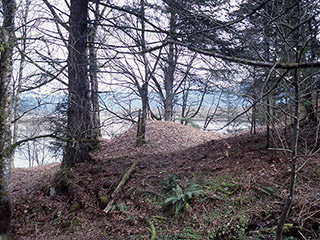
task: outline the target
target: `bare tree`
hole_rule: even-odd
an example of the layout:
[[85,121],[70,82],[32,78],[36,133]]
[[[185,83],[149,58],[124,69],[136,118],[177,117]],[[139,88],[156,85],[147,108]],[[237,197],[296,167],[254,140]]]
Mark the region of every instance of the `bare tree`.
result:
[[[23,160],[23,156],[28,156],[27,151],[24,146],[31,145],[38,146],[33,149],[43,148],[38,145],[40,139],[32,140],[36,137],[44,136],[48,137],[51,134],[39,127],[35,135],[26,134],[23,124],[33,117],[37,120],[40,115],[42,119],[50,118],[52,110],[61,96],[61,92],[65,84],[65,69],[66,62],[63,58],[64,54],[62,50],[64,36],[57,30],[57,34],[53,32],[51,27],[47,26],[53,26],[54,21],[50,20],[50,12],[40,4],[42,2],[36,1],[25,0],[19,2],[16,17],[16,31],[15,33],[17,41],[13,65],[17,67],[14,72],[13,119],[12,118],[13,128],[13,135],[12,148],[15,153],[17,147],[17,154],[12,155],[12,166],[14,158],[20,165]],[[31,143],[25,143],[29,139]],[[50,136],[54,137],[53,132]],[[50,161],[49,157],[46,161]],[[21,146],[22,142],[25,145]]]
[[[159,62],[161,50],[155,54],[149,54],[147,50],[153,40],[150,36],[150,30],[147,28],[150,27],[150,23],[146,21],[147,17],[145,14],[147,7],[144,0],[139,1],[135,1],[123,8],[112,6],[109,7],[118,10],[120,13],[125,12],[118,17],[108,20],[111,24],[113,37],[110,41],[109,52],[105,53],[109,56],[110,62],[106,71],[113,76],[116,81],[108,81],[107,85],[111,86],[113,91],[117,88],[121,89],[122,92],[130,91],[129,97],[139,96],[141,102],[140,107],[141,111],[133,110],[139,113],[140,112],[137,123],[137,134],[136,145],[139,146],[145,143],[146,122],[147,112],[150,107],[149,104],[149,87],[151,79],[154,75]],[[116,53],[116,57],[113,57],[111,51]],[[120,96],[123,100],[124,93]],[[126,118],[131,120],[131,117],[121,117]],[[115,15],[119,14],[115,10]],[[126,48],[126,52],[122,50]],[[115,42],[118,44],[111,44]]]
[[98,51],[98,47],[99,43],[97,43],[97,37],[99,25],[101,21],[103,15],[106,9],[106,6],[100,11],[100,6],[98,2],[92,4],[91,8],[93,12],[94,17],[91,21],[89,28],[88,41],[88,46],[89,74],[91,93],[92,115],[93,130],[93,134],[96,139],[102,136],[101,131],[100,111],[99,96],[99,85],[98,76],[99,66],[97,53]]
[[[18,71],[18,75],[16,81],[14,81],[14,85],[13,100],[13,107],[14,105],[13,112],[13,129],[12,144],[14,144],[18,141],[19,125],[19,111],[23,81],[23,74],[24,68],[26,64],[26,59],[25,54],[20,53],[20,59]],[[28,29],[27,25],[29,9],[31,2],[27,0],[22,10],[23,14],[22,13],[21,26],[21,38],[20,47],[21,51],[25,53],[26,52],[27,44],[27,35]],[[11,164],[11,168],[14,168],[14,164],[15,148],[12,154]]]
[[[252,4],[248,1],[241,2],[246,10],[241,14],[225,21],[205,13],[215,6],[210,4],[211,0],[201,5],[191,0],[188,6],[182,5],[178,0],[163,0],[169,5],[176,10],[180,17],[189,19],[185,23],[189,25],[189,29],[199,28],[187,33],[179,38],[169,40],[170,43],[178,44],[196,52],[222,60],[254,67],[269,68],[265,73],[264,81],[260,87],[258,96],[243,114],[262,100],[266,106],[267,126],[274,132],[281,121],[279,112],[283,112],[293,120],[290,137],[290,142],[284,141],[283,131],[276,131],[275,136],[271,135],[275,142],[275,138],[281,142],[281,146],[275,149],[284,150],[284,154],[290,161],[290,183],[288,187],[288,194],[277,227],[276,240],[282,239],[283,226],[294,199],[296,171],[299,158],[297,150],[299,135],[299,124],[301,119],[300,110],[303,97],[307,104],[303,104],[308,115],[314,121],[314,109],[310,91],[315,84],[311,79],[315,76],[314,72],[310,75],[306,73],[308,69],[314,69],[320,67],[320,62],[315,60],[314,47],[318,35],[319,1],[259,1]],[[287,86],[287,97],[294,110],[293,114],[289,112],[290,106],[283,108],[282,103],[284,99],[278,101],[279,93],[275,91],[283,86]],[[237,29],[247,29],[252,27],[252,21],[260,22],[255,25],[251,34],[241,35]],[[223,33],[223,38],[227,40],[225,47],[219,45],[223,42],[215,35]],[[230,120],[231,122],[238,118],[241,114]],[[193,39],[204,38],[198,42]],[[248,20],[252,20],[248,25]]]

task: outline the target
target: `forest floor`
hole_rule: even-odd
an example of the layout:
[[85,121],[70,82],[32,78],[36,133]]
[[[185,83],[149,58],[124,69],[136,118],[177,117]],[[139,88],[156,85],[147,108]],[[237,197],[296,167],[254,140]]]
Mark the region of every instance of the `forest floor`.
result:
[[[75,168],[65,171],[60,170],[60,164],[24,169],[16,169],[12,172],[11,189],[13,218],[12,227],[14,238],[19,240],[34,239],[92,239],[96,240],[113,239],[169,239],[274,239],[275,227],[286,196],[289,182],[290,163],[280,151],[265,151],[265,132],[254,135],[242,133],[228,137],[221,135],[170,122],[152,121],[147,124],[147,143],[141,147],[135,147],[135,129],[133,128],[111,140],[102,140],[100,148],[92,154],[94,163],[81,163]],[[320,239],[320,153],[311,156],[298,173],[297,180],[296,195],[285,226],[285,239]],[[298,160],[300,165],[304,163],[303,154],[309,145],[314,143],[316,127],[310,124],[302,127],[299,149],[301,156]],[[124,175],[136,161],[137,163],[126,181],[118,191],[114,192]]]

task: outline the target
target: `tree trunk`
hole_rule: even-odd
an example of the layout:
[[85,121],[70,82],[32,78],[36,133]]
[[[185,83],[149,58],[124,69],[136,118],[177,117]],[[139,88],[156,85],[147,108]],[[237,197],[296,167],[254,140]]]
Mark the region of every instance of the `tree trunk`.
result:
[[[317,102],[313,103],[313,96],[312,91],[314,88],[310,86],[312,85],[315,79],[314,73],[314,69],[312,67],[310,70],[312,75],[310,79],[310,83],[309,81],[306,82],[307,86],[305,88],[307,92],[306,94],[304,104],[305,102],[305,108],[308,120],[310,120],[316,123],[318,122],[317,109]],[[313,27],[310,20],[309,25],[309,32],[313,32],[313,35],[311,41],[310,52],[311,54],[310,59],[311,61],[315,61],[316,57],[317,41],[317,32],[319,31],[313,31],[319,29],[313,29]],[[317,96],[316,99],[317,101]]]
[[314,106],[312,100],[312,91],[311,93],[310,88],[308,88],[308,92],[305,97],[304,106],[305,107],[307,120],[310,120],[316,123],[317,121],[317,115],[316,117]]
[[165,69],[165,85],[166,97],[164,100],[164,120],[166,121],[170,121],[172,120],[173,112],[173,96],[174,98],[173,91],[173,86],[175,67],[174,52],[174,48],[173,44],[169,44],[168,62],[168,66]]
[[16,4],[14,0],[2,0],[2,4],[3,24],[0,30],[0,41],[1,45],[0,58],[0,239],[11,239],[10,228],[11,220],[10,197],[9,192],[10,170],[11,153],[8,148],[11,142],[11,120],[12,98],[13,91],[12,82],[12,61],[13,49],[15,44],[14,31],[14,19],[16,8]]
[[[142,103],[142,111],[139,110],[139,115],[137,132],[136,139],[136,146],[140,146],[144,144],[146,142],[145,138],[146,128],[146,123],[148,104],[148,92],[149,78],[148,61],[146,55],[146,53],[143,53],[144,69],[144,81],[141,87],[138,86],[141,99]],[[143,51],[146,50],[145,31],[145,24],[144,20],[145,8],[145,4],[144,0],[141,0],[140,4],[141,10],[141,47]]]
[[[164,81],[165,87],[166,97],[164,100],[164,120],[167,121],[172,121],[173,111],[173,106],[174,94],[173,89],[174,75],[176,68],[177,58],[175,52],[175,45],[171,43],[169,45],[169,49],[167,63],[167,67],[165,67],[164,76]],[[175,13],[171,8],[170,11],[170,34],[172,38],[175,32],[176,22]]]
[[[23,69],[25,60],[25,56],[22,54],[21,56],[19,68],[19,73],[17,81],[17,85],[16,87],[14,96],[13,101],[14,105],[13,112],[13,127],[12,144],[14,144],[16,143],[18,138],[19,122],[18,118],[19,116],[19,112],[20,100],[22,81],[23,73]],[[11,160],[11,168],[14,168],[14,162],[15,148],[12,153]]]
[[318,115],[319,101],[319,90],[316,90],[316,97],[314,98],[316,98],[315,102],[316,100],[315,107],[315,115],[317,116],[316,120],[317,118],[317,123],[316,121],[317,125],[319,122]]
[[136,140],[136,146],[138,147],[142,145],[146,142],[145,138],[146,128],[147,107],[148,107],[148,87],[147,83],[144,83],[142,86],[140,92],[141,90],[142,106],[142,110],[139,110],[138,124]]
[[270,146],[271,136],[271,131],[270,127],[272,115],[272,111],[270,106],[271,102],[270,100],[270,96],[268,94],[267,99],[266,116],[266,143],[265,147],[267,150]]
[[295,191],[296,177],[296,169],[297,153],[297,149],[299,134],[299,128],[300,106],[300,92],[298,78],[298,70],[295,70],[294,79],[293,78],[294,92],[294,108],[295,106],[294,120],[292,133],[291,158],[291,168],[290,181],[289,192],[278,223],[276,233],[276,240],[282,240],[283,226],[284,228],[285,221],[288,214],[291,208],[291,207],[293,200]]
[[87,43],[88,25],[87,21],[88,17],[88,0],[71,0],[70,15],[69,43],[68,68],[69,79],[68,90],[69,94],[67,116],[68,117],[67,130],[68,140],[64,156],[63,163],[63,167],[73,167],[76,162],[90,161],[91,159],[89,152],[91,150],[95,147],[96,141],[92,136],[92,128],[90,91],[87,67]]
[[95,17],[94,21],[90,29],[89,38],[88,36],[89,46],[89,66],[91,89],[91,93],[92,113],[93,135],[93,137],[98,139],[101,135],[100,113],[99,105],[98,84],[98,79],[97,74],[98,70],[97,57],[97,53],[95,43],[96,36],[98,25],[98,17],[99,13],[98,12],[98,8],[99,4],[96,4],[96,8]]
[[190,87],[186,85],[188,84],[185,82],[183,87],[182,94],[182,98],[181,115],[181,119],[180,124],[184,125],[184,124],[186,125],[187,121],[186,123],[185,119],[187,116],[188,115],[187,104],[189,93]]
[[256,104],[253,104],[252,109],[251,124],[250,134],[254,134],[255,136],[256,132]]

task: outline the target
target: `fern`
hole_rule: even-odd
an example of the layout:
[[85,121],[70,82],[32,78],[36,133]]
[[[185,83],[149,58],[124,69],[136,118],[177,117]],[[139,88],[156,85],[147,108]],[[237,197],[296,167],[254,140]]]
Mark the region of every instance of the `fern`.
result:
[[163,187],[166,193],[167,192],[171,192],[173,188],[175,188],[177,184],[177,180],[181,178],[180,177],[174,174],[168,174],[165,179],[164,184],[163,182]]
[[182,210],[188,210],[190,207],[189,203],[196,197],[205,195],[204,191],[202,190],[198,184],[191,183],[186,189],[185,192],[179,184],[175,184],[177,185],[172,189],[171,196],[167,197],[164,202],[164,205],[165,209],[171,209],[175,214],[176,215]]

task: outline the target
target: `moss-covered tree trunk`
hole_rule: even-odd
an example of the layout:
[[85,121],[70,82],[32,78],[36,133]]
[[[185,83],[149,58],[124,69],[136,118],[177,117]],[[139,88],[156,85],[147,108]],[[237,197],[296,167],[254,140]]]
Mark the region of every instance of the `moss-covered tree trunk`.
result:
[[11,143],[11,121],[12,95],[13,89],[11,80],[12,74],[12,62],[13,48],[15,43],[14,32],[14,20],[16,5],[14,0],[2,0],[2,7],[1,12],[3,21],[0,30],[0,107],[0,239],[10,239],[10,225],[11,221],[10,198],[9,191],[10,169],[10,165],[11,155],[8,149]]

